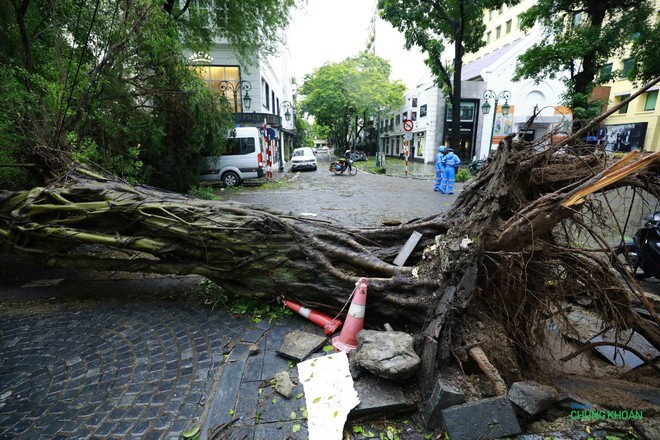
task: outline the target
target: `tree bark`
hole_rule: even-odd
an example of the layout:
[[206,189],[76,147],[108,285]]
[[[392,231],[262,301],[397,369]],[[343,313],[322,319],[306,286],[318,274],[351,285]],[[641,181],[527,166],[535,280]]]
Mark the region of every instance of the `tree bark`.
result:
[[[568,230],[579,227],[596,238],[599,234],[579,216],[588,195],[627,183],[657,196],[660,192],[660,153],[647,154],[633,153],[617,163],[598,151],[589,157],[572,155],[568,152],[538,155],[536,145],[515,144],[507,137],[445,215],[415,220],[395,227],[354,229],[271,211],[258,210],[237,203],[200,200],[147,187],[137,187],[78,168],[53,186],[20,192],[0,192],[0,251],[15,253],[50,266],[178,274],[201,274],[232,293],[270,300],[283,295],[334,316],[343,307],[359,277],[369,277],[367,326],[389,322],[422,336],[422,382],[430,386],[439,367],[453,360],[452,350],[499,331],[500,337],[480,345],[497,370],[508,371],[526,363],[538,340],[539,326],[566,302],[589,298],[604,318],[621,328],[633,328],[645,336],[654,347],[660,348],[659,326],[641,320],[633,310],[627,291],[606,258],[609,245],[602,238],[600,251],[574,246]],[[416,266],[398,267],[392,263],[398,251],[414,230],[424,235],[410,261]],[[467,331],[477,310],[488,323],[480,335]],[[562,166],[565,176],[543,171]],[[96,252],[101,247],[113,252]],[[644,305],[655,313],[648,301]]]

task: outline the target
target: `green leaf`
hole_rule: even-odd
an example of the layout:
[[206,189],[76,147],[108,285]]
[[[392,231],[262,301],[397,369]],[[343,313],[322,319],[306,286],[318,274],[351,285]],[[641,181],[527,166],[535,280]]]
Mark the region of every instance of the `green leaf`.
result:
[[181,434],[183,438],[187,439],[192,438],[199,433],[200,429],[201,429],[200,426],[197,426],[193,427],[189,430],[184,432]]
[[338,411],[335,411],[333,414],[333,418],[336,418],[338,415]]
[[296,399],[301,399],[304,395],[304,393],[300,393],[295,396]]
[[300,430],[301,426],[300,424],[296,423],[295,423],[292,428],[292,432],[295,433],[296,433]]
[[324,352],[330,352],[334,350],[333,346],[331,345],[327,345],[322,348],[323,353]]
[[229,412],[230,415],[234,415],[235,413],[234,409],[230,409]]
[[292,419],[296,419],[297,417],[296,413],[292,411],[290,414],[290,418]]
[[319,397],[315,398],[312,402],[313,403],[317,403],[321,401],[321,397]]

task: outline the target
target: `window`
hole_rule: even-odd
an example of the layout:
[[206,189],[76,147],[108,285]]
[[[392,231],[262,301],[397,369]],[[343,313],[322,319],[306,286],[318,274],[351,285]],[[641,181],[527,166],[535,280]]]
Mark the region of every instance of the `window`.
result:
[[[618,97],[617,103],[619,103],[630,97],[630,94],[625,94],[627,95],[622,95]],[[621,114],[626,114],[628,109],[628,104],[625,105],[625,106],[620,109],[619,109],[618,113]]]
[[413,99],[412,97],[412,107],[415,108],[417,107],[418,102],[418,98],[414,97]]
[[505,25],[506,27],[506,32],[507,34],[511,32],[512,26],[512,20],[508,20]]
[[501,37],[501,26],[497,26],[496,29],[496,34],[495,38],[498,39]]
[[420,118],[425,117],[427,114],[427,105],[425,104],[420,107]]
[[494,15],[494,11],[493,10],[489,10],[489,20],[492,20]]
[[274,91],[271,91],[271,100],[273,107],[273,112],[274,114],[276,110],[275,105],[275,96]]
[[486,34],[486,42],[489,43],[491,42],[491,31],[488,31]]
[[265,97],[265,107],[268,109],[270,109],[270,103],[269,99],[270,95],[270,88],[268,83],[266,82],[264,82],[265,87],[264,91]]
[[417,119],[417,113],[416,111],[412,111],[411,114],[411,119],[412,121],[416,121]]
[[633,61],[632,59],[628,59],[624,61],[624,63],[623,68],[621,76],[623,79],[627,78],[630,71],[632,67],[632,63]]
[[278,97],[276,100],[277,104],[274,110],[274,114],[275,113],[278,115],[280,115],[281,111],[280,110],[280,100]]
[[519,29],[523,27],[522,26],[523,20],[521,15],[518,15],[517,18],[517,26]]
[[397,115],[396,118],[396,123],[397,125],[400,124],[401,120],[400,119],[400,115]]
[[608,63],[601,68],[600,73],[600,77],[602,81],[607,81],[611,80],[612,70],[612,63]]
[[223,152],[223,155],[243,155],[255,152],[256,148],[255,139],[253,138],[227,138],[227,144]]
[[655,111],[658,95],[658,90],[653,90],[646,93],[646,99],[644,107],[644,111]]
[[403,120],[406,120],[408,115],[408,113],[407,112],[403,112],[402,117]]
[[577,12],[579,13],[574,13],[573,18],[573,27],[579,27],[582,21],[582,12]]

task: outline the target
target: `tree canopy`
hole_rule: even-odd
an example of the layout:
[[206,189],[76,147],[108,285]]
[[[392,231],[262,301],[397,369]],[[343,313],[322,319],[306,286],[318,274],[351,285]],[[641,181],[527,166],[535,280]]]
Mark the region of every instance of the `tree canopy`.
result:
[[[465,53],[473,53],[486,44],[483,38],[485,30],[483,19],[483,9],[497,9],[503,4],[512,2],[504,0],[442,0],[431,2],[409,2],[397,0],[379,0],[378,7],[383,18],[404,34],[406,41],[406,48],[410,49],[414,45],[419,46],[427,55],[426,63],[430,68],[438,84],[444,88],[446,96],[452,101],[452,118],[451,145],[455,146],[459,144],[460,136],[460,113],[462,61]],[[445,65],[442,59],[446,49],[445,43],[453,44],[454,58],[451,66]]]
[[659,71],[657,57],[650,53],[657,53],[657,45],[652,46],[653,36],[658,42],[658,28],[650,20],[654,18],[652,0],[539,0],[522,15],[522,28],[530,28],[539,22],[544,30],[544,38],[520,57],[515,79],[524,78],[540,79],[547,77],[552,78],[567,73],[564,103],[572,108],[576,119],[590,118],[599,112],[602,103],[591,101],[592,89],[598,85],[609,82],[623,72],[615,70],[607,72],[602,69],[614,58],[630,57],[631,63],[635,68],[625,74],[647,80],[658,75]]
[[[184,47],[194,50],[208,48],[216,38],[225,38],[242,57],[256,56],[272,49],[278,40],[279,31],[288,21],[288,11],[295,0],[214,1],[201,3],[183,2],[169,1],[162,3],[145,0],[128,2],[97,0],[91,3],[62,0],[56,2],[41,0],[0,0],[0,77],[5,103],[0,110],[0,186],[12,188],[26,187],[57,176],[74,161],[92,163],[130,181],[157,183],[183,191],[196,181],[196,163],[202,149],[210,145],[219,145],[232,125],[231,113],[190,68],[183,56]],[[158,180],[164,163],[169,163],[174,175]]]
[[314,70],[312,74],[306,75],[304,83],[299,91],[303,97],[301,101],[303,111],[315,117],[315,123],[328,128],[328,140],[335,145],[347,146],[352,120],[359,117],[363,122],[368,120],[380,110],[388,110],[400,107],[403,103],[404,85],[399,81],[390,81],[391,67],[387,61],[377,56],[365,52],[338,63],[330,63]]

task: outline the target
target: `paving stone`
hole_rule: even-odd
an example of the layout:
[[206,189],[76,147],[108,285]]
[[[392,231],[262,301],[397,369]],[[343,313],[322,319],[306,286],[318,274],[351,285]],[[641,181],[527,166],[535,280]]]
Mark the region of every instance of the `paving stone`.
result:
[[442,411],[442,416],[445,428],[451,439],[470,440],[505,437],[520,434],[521,429],[509,400],[505,397],[498,397],[450,407]]
[[427,427],[435,429],[442,425],[442,410],[452,406],[461,404],[465,402],[465,398],[458,388],[447,380],[440,378],[437,381],[431,396],[422,411],[421,416],[423,421]]
[[511,401],[530,415],[536,415],[542,413],[553,405],[557,397],[557,393],[553,388],[538,383],[534,381],[524,381],[512,383],[508,393],[508,397]]
[[292,379],[297,377],[297,368],[292,368],[293,362],[281,356],[274,350],[266,350],[264,353],[261,380],[270,380],[279,372],[285,370],[289,371],[289,374]]
[[259,402],[258,406],[261,411],[259,418],[260,422],[266,423],[275,422],[283,422],[292,420],[292,413],[296,414],[296,419],[302,419],[302,414],[300,408],[305,406],[305,401],[296,397],[304,392],[302,384],[297,384],[292,391],[292,397],[287,399],[274,391],[272,387],[267,387],[259,396]]
[[[254,440],[301,440],[309,438],[306,423],[301,420],[284,422],[260,424],[255,427]],[[298,432],[294,432],[294,426],[298,426]]]
[[328,342],[328,337],[320,336],[314,334],[297,330],[295,330],[285,335],[279,348],[276,352],[285,357],[295,360],[299,362],[304,360],[311,354],[317,351]]
[[361,403],[349,412],[349,417],[358,417],[373,414],[390,414],[415,408],[407,400],[404,395],[402,388],[393,381],[378,378],[370,374],[365,374],[353,384]]

